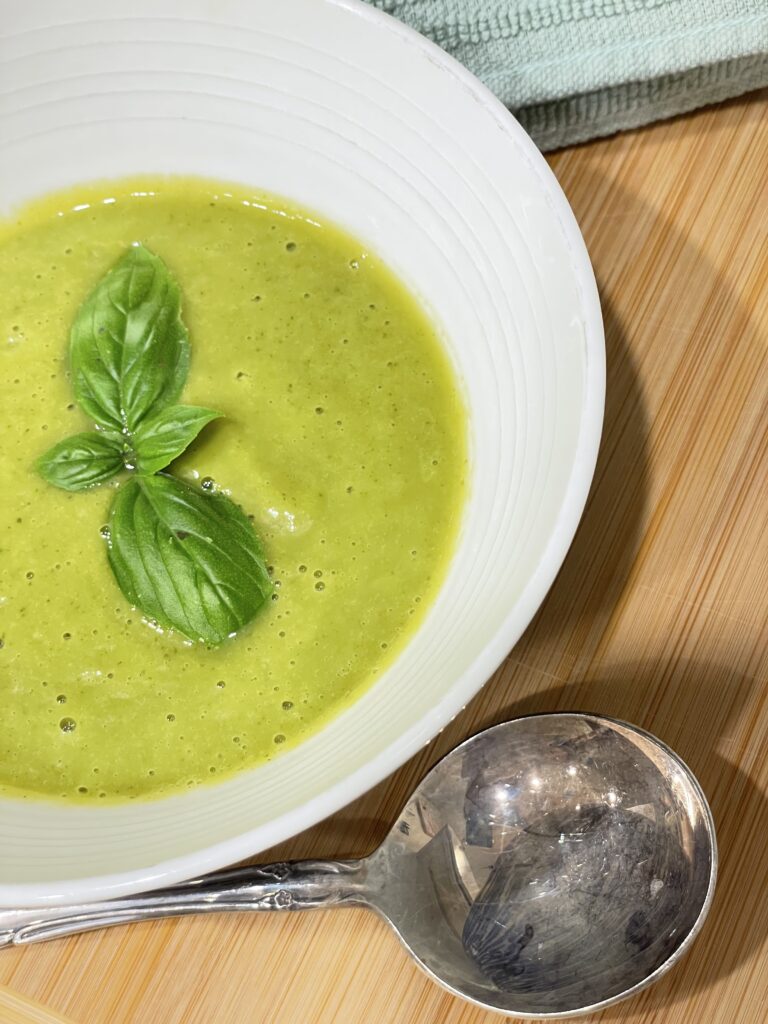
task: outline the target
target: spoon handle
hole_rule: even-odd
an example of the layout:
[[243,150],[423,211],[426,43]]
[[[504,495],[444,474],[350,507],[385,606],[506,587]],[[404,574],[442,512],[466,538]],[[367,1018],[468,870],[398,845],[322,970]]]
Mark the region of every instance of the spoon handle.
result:
[[0,946],[26,944],[115,925],[199,913],[236,911],[296,910],[366,902],[366,866],[364,861],[329,861],[311,860],[240,868],[214,873],[168,888],[108,901],[58,907],[0,910]]

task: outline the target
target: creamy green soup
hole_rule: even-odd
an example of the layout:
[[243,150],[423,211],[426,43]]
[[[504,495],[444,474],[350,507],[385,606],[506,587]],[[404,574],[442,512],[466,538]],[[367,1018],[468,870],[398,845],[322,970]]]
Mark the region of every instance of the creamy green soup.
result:
[[[0,293],[0,609],[2,725],[0,732],[0,791],[7,795],[101,802],[159,795],[220,778],[273,757],[318,729],[372,683],[412,634],[443,579],[460,522],[466,466],[466,415],[452,370],[429,322],[400,282],[353,238],[274,198],[208,182],[172,179],[87,186],[27,207],[0,228],[3,287]],[[100,534],[120,480],[80,493],[66,493],[46,483],[35,470],[34,461],[58,439],[93,426],[75,403],[67,359],[69,330],[81,302],[126,248],[138,240],[163,258],[179,284],[191,343],[190,373],[182,400],[223,412],[173,466],[174,474],[192,483],[209,476],[253,517],[273,575],[275,594],[247,629],[215,649],[151,628],[126,601],[111,574]]]

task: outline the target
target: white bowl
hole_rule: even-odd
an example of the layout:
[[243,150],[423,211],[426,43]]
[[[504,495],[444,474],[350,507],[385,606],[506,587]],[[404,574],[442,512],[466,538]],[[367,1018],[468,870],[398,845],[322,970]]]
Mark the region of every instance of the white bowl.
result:
[[463,382],[471,418],[471,488],[461,538],[445,584],[421,629],[390,670],[356,704],[302,746],[226,782],[153,802],[103,808],[74,808],[34,801],[0,802],[0,906],[28,905],[113,896],[168,883],[237,861],[309,826],[367,790],[431,739],[481,687],[529,623],[561,565],[585,503],[598,449],[604,398],[604,349],[599,305],[589,259],[568,204],[543,159],[515,120],[466,70],[420,36],[357,0],[135,0],[105,4],[101,0],[35,1],[0,0],[0,203],[6,211],[27,198],[85,180],[148,172],[177,172],[234,180],[288,196],[344,226],[387,261],[432,313]]

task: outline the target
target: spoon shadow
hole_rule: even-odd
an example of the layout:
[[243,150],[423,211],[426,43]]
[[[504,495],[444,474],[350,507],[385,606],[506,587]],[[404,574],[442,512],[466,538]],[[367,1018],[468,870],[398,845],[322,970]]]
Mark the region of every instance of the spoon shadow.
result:
[[[638,1010],[677,1003],[727,977],[759,952],[768,937],[768,863],[764,851],[764,838],[768,833],[768,797],[751,778],[718,751],[718,745],[727,747],[732,724],[738,720],[748,704],[756,681],[725,666],[681,662],[668,683],[675,693],[675,710],[667,708],[663,716],[646,697],[643,710],[638,707],[638,694],[652,694],[667,667],[632,663],[614,669],[607,676],[553,687],[507,705],[504,709],[489,716],[483,726],[523,714],[577,709],[626,718],[633,703],[638,709],[632,716],[633,723],[649,730],[669,745],[687,763],[697,777],[709,801],[716,824],[720,860],[718,881],[714,902],[703,931],[681,963],[655,985],[637,996],[631,1005]],[[626,1019],[626,1003],[595,1016],[594,1020]],[[706,709],[704,713],[685,714],[685,709]]]
[[[764,854],[764,838],[768,829],[768,798],[744,772],[727,760],[715,754],[709,759],[708,774],[718,778],[718,795],[710,801],[716,824],[720,854],[719,878],[714,901],[708,920],[688,955],[667,975],[651,988],[638,995],[631,1005],[639,1016],[648,1008],[658,1009],[689,1000],[695,993],[708,989],[757,955],[765,943],[768,911],[768,868]],[[626,1020],[619,1007],[611,1007],[594,1019],[603,1021]]]
[[754,956],[765,942],[768,917],[768,862],[764,856],[764,837],[768,832],[768,798],[748,776],[717,751],[718,744],[727,746],[730,724],[738,719],[749,700],[755,681],[725,666],[680,662],[669,685],[674,687],[677,708],[705,708],[706,714],[660,713],[650,698],[668,667],[646,663],[621,665],[600,678],[557,685],[504,704],[502,709],[483,715],[480,694],[459,719],[402,768],[348,807],[293,839],[259,855],[257,861],[314,856],[356,858],[368,855],[383,841],[413,789],[433,765],[467,735],[454,727],[474,720],[472,732],[528,714],[570,710],[588,711],[627,719],[655,734],[683,758],[698,778],[709,801],[716,823],[720,856],[720,872],[714,903],[707,921],[690,954],[654,986],[635,997],[634,1001],[606,1010],[590,1019],[607,1021],[625,1019],[628,1005],[634,1009],[672,1005],[714,984]]

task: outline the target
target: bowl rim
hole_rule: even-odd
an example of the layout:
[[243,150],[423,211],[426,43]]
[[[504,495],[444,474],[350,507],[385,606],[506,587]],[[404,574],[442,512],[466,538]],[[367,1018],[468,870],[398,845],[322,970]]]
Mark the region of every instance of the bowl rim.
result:
[[605,352],[603,323],[596,282],[586,246],[572,210],[551,168],[520,124],[495,95],[461,63],[414,29],[362,0],[322,0],[327,6],[339,8],[371,24],[376,30],[390,32],[458,82],[495,121],[500,131],[508,136],[534,168],[569,245],[571,264],[582,300],[585,364],[582,414],[570,477],[545,551],[523,591],[494,636],[440,700],[405,733],[343,779],[275,819],[192,852],[129,871],[52,881],[0,884],[0,907],[42,906],[109,899],[180,882],[248,858],[303,831],[352,802],[396,770],[435,737],[474,697],[510,652],[538,610],[561,567],[582,516],[594,473],[602,431],[605,395]]

